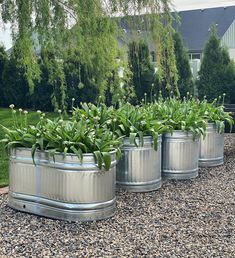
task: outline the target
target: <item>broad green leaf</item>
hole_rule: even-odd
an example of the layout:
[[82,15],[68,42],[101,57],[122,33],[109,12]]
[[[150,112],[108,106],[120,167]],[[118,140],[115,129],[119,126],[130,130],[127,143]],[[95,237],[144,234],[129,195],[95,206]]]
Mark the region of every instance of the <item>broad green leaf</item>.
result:
[[105,169],[108,171],[110,169],[111,163],[111,154],[107,152],[102,152],[103,160]]
[[100,151],[94,151],[93,153],[96,161],[98,164],[98,168],[101,169],[102,169],[102,164],[103,162],[102,155]]

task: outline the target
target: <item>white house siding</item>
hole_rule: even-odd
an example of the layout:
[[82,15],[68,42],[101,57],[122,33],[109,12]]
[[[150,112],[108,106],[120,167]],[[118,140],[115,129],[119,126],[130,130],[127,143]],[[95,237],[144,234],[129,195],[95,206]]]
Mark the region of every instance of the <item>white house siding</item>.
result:
[[190,10],[203,9],[219,7],[231,6],[235,5],[235,4],[234,0],[194,0],[172,0],[172,4],[174,8],[178,11]]
[[231,58],[235,60],[235,19],[233,22],[225,33],[221,40],[223,45],[224,45],[228,48],[229,52]]
[[230,48],[229,51],[230,58],[234,60],[235,62],[235,48]]

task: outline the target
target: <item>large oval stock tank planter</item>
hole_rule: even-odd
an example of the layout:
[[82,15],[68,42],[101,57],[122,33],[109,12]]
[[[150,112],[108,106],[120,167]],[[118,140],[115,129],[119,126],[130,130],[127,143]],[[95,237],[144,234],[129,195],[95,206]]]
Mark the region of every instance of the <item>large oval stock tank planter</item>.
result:
[[[127,136],[124,140],[124,144],[122,148],[122,157],[117,165],[117,187],[124,189],[131,192],[146,192],[155,190],[161,188],[161,146],[162,138],[160,135],[158,138],[158,148],[156,152],[153,147],[153,142],[152,137],[144,137],[144,144],[140,147],[136,147],[135,144],[130,144],[129,139]],[[140,141],[136,138],[138,146]]]
[[168,133],[163,135],[163,144],[162,146],[163,150],[162,155],[163,159],[162,166],[162,173],[164,177],[171,179],[177,179],[181,180],[186,179],[190,179],[194,178],[198,176],[198,168],[199,146],[199,136],[194,139],[192,132],[186,132],[179,130],[175,130],[172,134]]
[[55,154],[54,160],[47,152],[36,152],[35,159],[36,167],[33,163],[30,149],[18,148],[12,151],[10,157],[10,174],[9,197],[8,205],[17,210],[31,213],[47,217],[72,221],[85,221],[98,220],[110,217],[114,215],[116,208],[115,186],[116,168],[116,159],[115,152],[111,152],[112,156],[110,171],[100,170],[95,163],[93,154],[84,154],[83,163],[73,154],[69,154],[64,158],[63,154]]

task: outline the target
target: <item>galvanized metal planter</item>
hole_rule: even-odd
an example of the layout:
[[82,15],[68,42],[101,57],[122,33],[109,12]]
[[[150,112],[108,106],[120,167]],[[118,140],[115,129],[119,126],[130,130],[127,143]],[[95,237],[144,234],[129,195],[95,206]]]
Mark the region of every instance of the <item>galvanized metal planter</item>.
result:
[[[223,106],[225,106],[224,110],[226,111],[224,112],[231,112],[231,115],[234,121],[235,121],[235,104],[226,104]],[[231,132],[230,129],[231,129],[229,124],[227,124],[229,123],[225,121],[225,133],[235,133],[235,123],[233,124]]]
[[162,173],[164,177],[171,179],[180,179],[178,180],[186,179],[190,179],[194,178],[198,176],[198,167],[199,145],[199,136],[194,139],[192,133],[188,132],[180,131],[175,130],[172,135],[169,133],[163,135],[163,144],[162,146],[163,150],[162,154],[163,158],[162,167]]
[[84,154],[83,163],[74,155],[69,155],[64,159],[63,155],[59,153],[55,155],[55,163],[47,152],[37,152],[35,156],[36,167],[33,163],[30,149],[19,148],[12,151],[10,159],[10,183],[9,200],[8,205],[13,208],[18,210],[35,214],[47,217],[72,221],[85,221],[98,220],[110,217],[114,215],[116,208],[115,186],[116,170],[116,161],[115,152],[112,153],[112,161],[110,171],[100,170],[96,165],[92,154]]
[[214,123],[209,123],[206,131],[206,135],[205,138],[201,137],[200,141],[199,162],[199,166],[202,167],[210,167],[222,165],[224,162],[224,135],[223,133],[221,134],[217,132],[216,127]]
[[117,166],[117,187],[122,188],[128,191],[133,192],[143,192],[152,191],[157,189],[161,187],[161,146],[162,138],[163,137],[159,136],[158,141],[158,149],[156,152],[153,148],[153,144],[152,137],[144,137],[144,143],[143,147],[137,147],[133,144],[129,144],[129,138],[124,138],[124,145],[122,148],[123,155]]

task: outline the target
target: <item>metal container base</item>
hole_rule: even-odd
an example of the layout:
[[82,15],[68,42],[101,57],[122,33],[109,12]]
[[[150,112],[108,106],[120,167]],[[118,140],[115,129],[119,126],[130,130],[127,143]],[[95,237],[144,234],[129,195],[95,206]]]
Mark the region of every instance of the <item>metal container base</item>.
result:
[[199,167],[211,167],[220,166],[224,164],[224,160],[223,157],[219,157],[221,158],[211,159],[199,159]]
[[65,203],[53,200],[51,200],[35,196],[29,196],[21,194],[18,194],[10,192],[8,196],[8,206],[16,210],[33,214],[54,219],[64,220],[72,222],[82,222],[98,220],[105,219],[109,218],[115,215],[116,209],[116,198],[103,204],[99,203],[96,208],[96,204],[79,204]]
[[158,180],[147,184],[139,183],[141,184],[135,184],[119,182],[116,182],[117,187],[119,190],[121,189],[125,190],[129,192],[148,192],[156,190],[160,188],[161,188],[162,184],[162,180]]
[[165,178],[169,179],[182,180],[193,179],[197,177],[198,177],[198,169],[190,171],[168,171],[166,170],[162,171],[162,176]]

